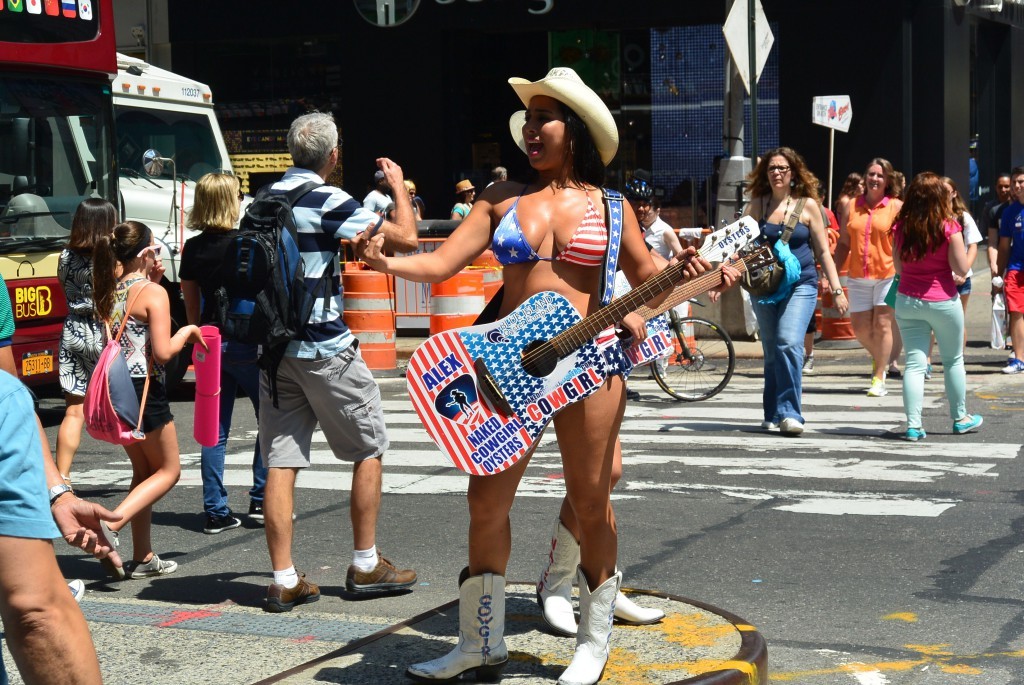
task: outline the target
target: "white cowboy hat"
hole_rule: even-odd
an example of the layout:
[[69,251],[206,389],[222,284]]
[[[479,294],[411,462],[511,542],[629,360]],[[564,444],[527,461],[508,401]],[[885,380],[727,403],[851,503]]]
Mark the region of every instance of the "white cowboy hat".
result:
[[[557,67],[550,70],[544,78],[534,82],[514,77],[507,80],[526,107],[533,96],[540,95],[552,97],[572,109],[584,122],[605,166],[609,164],[616,154],[619,142],[617,126],[609,109],[598,95],[584,83],[573,69],[565,67]],[[513,114],[509,121],[511,135],[519,147],[526,153],[526,146],[522,132],[526,112],[521,110]]]

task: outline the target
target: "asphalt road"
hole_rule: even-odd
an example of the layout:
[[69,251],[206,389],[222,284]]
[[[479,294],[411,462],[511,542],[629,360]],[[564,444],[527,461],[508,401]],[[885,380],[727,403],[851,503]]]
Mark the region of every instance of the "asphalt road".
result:
[[[977,435],[952,436],[939,373],[927,385],[925,424],[929,438],[918,445],[900,441],[903,415],[898,380],[887,398],[867,398],[868,361],[859,350],[817,350],[815,373],[805,378],[806,433],[797,439],[760,431],[760,361],[744,358],[727,390],[709,402],[673,403],[649,379],[630,382],[644,398],[629,405],[622,435],[626,475],[615,496],[624,584],[688,597],[720,607],[753,623],[767,639],[772,682],[868,684],[1024,683],[1024,593],[1020,455],[1024,381],[998,373],[1006,354],[974,344],[968,349],[969,409],[985,415],[985,425]],[[344,577],[352,553],[347,511],[350,468],[332,458],[323,440],[314,443],[314,466],[300,478],[296,502],[295,559],[324,590],[322,601],[281,616],[260,611],[271,572],[262,528],[251,523],[215,536],[203,535],[197,446],[192,437],[192,406],[185,390],[173,404],[182,452],[183,479],[154,511],[154,544],[160,555],[181,564],[177,574],[149,581],[106,582],[99,563],[56,547],[65,576],[85,579],[88,591],[83,603],[108,683],[253,683],[295,667],[380,628],[419,614],[456,598],[456,576],[466,560],[465,479],[442,462],[411,409],[403,379],[381,379],[393,449],[385,456],[385,492],[377,545],[396,563],[420,573],[415,591],[396,597],[363,600],[344,595]],[[549,435],[528,470],[513,512],[514,548],[508,579],[533,582],[539,572],[562,492],[556,441]],[[124,451],[85,437],[72,473],[79,493],[113,508],[126,492],[131,473]],[[244,399],[239,399],[229,449],[227,473],[232,507],[244,513],[255,421]],[[52,443],[63,411],[59,398],[43,397],[40,411]],[[656,682],[639,672],[633,682]]]

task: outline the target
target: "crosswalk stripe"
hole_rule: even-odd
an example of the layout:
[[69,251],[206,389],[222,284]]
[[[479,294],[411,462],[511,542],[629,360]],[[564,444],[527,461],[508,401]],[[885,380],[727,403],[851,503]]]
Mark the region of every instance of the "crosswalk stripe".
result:
[[[869,492],[870,484],[934,483],[948,476],[995,478],[999,467],[1018,457],[1021,443],[984,443],[984,450],[967,450],[962,440],[909,443],[900,440],[904,418],[899,390],[884,398],[867,398],[861,390],[837,391],[834,379],[813,379],[805,384],[804,405],[807,427],[802,437],[790,438],[758,429],[762,417],[761,378],[734,378],[726,392],[704,403],[673,402],[649,379],[630,380],[630,386],[654,401],[627,404],[621,432],[626,477],[612,497],[618,500],[649,496],[653,492],[687,493],[706,492],[734,498],[769,501],[773,509],[805,514],[934,517],[957,505],[960,500],[922,496],[913,492]],[[391,446],[385,456],[383,491],[391,494],[464,495],[468,476],[453,468],[428,437],[408,397],[382,400]],[[676,465],[690,475],[761,481],[766,478],[802,479],[806,482],[843,481],[865,485],[861,492],[689,482],[656,482],[644,479],[644,467]],[[553,430],[543,439],[520,485],[519,496],[557,498],[564,496],[560,456]],[[310,468],[299,471],[296,487],[347,492],[351,486],[351,465],[335,458],[321,431],[314,432]],[[252,450],[257,431],[237,430],[230,435],[224,480],[227,487],[250,487]],[[125,455],[102,468],[75,473],[77,484],[129,486],[132,473]],[[182,454],[181,486],[201,487],[198,452]],[[938,386],[925,392],[925,409],[945,408],[945,400]],[[404,379],[387,379],[394,390],[404,386]],[[737,456],[719,456],[732,451]]]
[[714,491],[720,494],[742,499],[765,500],[782,500],[787,501],[771,508],[778,510],[805,513],[838,515],[936,517],[961,501],[952,499],[912,497],[908,495],[864,492],[850,493],[823,491],[775,490],[700,484],[674,484],[631,481],[625,484],[625,491],[658,490],[681,494],[693,491]]

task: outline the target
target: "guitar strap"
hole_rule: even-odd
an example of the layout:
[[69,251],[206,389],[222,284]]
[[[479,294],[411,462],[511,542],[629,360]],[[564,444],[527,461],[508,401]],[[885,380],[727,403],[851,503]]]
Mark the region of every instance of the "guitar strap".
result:
[[608,305],[614,297],[615,282],[622,232],[623,206],[623,195],[617,191],[607,188],[603,188],[608,229],[608,241],[604,263],[604,277],[601,284],[601,305]]
[[[608,222],[609,238],[604,261],[604,277],[601,283],[601,305],[608,305],[614,297],[615,283],[615,277],[621,241],[622,226],[623,198],[622,194],[615,190],[602,188]],[[472,324],[476,325],[495,322],[502,302],[503,290],[503,285]]]

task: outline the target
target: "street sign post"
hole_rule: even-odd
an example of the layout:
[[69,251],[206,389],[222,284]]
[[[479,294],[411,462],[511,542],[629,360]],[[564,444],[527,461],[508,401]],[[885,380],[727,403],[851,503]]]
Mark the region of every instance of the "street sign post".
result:
[[769,26],[760,0],[734,0],[723,27],[723,32],[731,57],[750,96],[751,116],[751,156],[753,162],[757,156],[757,83],[765,64],[774,41],[774,36]]
[[763,70],[774,42],[774,36],[769,25],[760,0],[754,0],[754,30],[755,56],[753,68],[756,74],[751,81],[750,37],[748,30],[750,26],[749,9],[744,2],[734,2],[723,26],[723,33],[731,56],[737,67],[746,89],[751,93]]
[[827,200],[829,207],[832,203],[834,145],[835,131],[848,132],[852,119],[852,108],[850,97],[845,95],[825,96],[814,97],[812,101],[812,123],[830,128],[828,193]]

